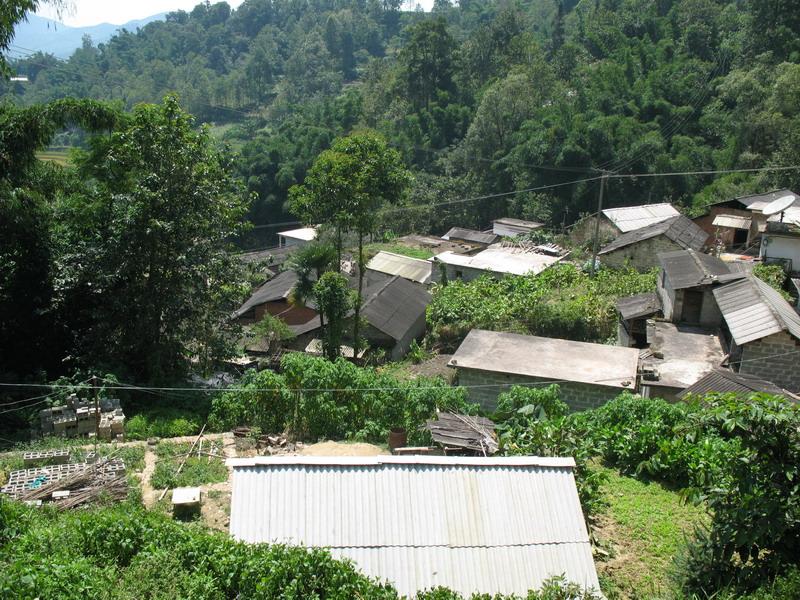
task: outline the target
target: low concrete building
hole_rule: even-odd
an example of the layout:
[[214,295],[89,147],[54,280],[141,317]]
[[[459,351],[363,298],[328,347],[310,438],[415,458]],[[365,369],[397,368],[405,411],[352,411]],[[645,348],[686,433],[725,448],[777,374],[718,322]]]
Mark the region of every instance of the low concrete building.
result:
[[604,265],[618,268],[629,266],[641,271],[646,271],[659,265],[657,255],[666,252],[690,249],[699,251],[705,245],[708,235],[688,218],[682,215],[678,215],[623,234],[599,251],[598,257]]
[[603,209],[597,224],[597,217],[593,215],[584,218],[575,223],[570,232],[570,237],[576,244],[582,244],[594,238],[595,231],[598,230],[600,242],[608,242],[626,233],[649,226],[680,214],[670,203],[659,203],[653,204]]
[[726,355],[717,331],[682,324],[654,321],[648,321],[648,349],[642,353],[640,392],[645,397],[660,398],[671,401],[676,400],[682,391],[695,383],[724,362]]
[[787,273],[796,273],[800,271],[800,226],[792,222],[768,221],[765,226],[765,230],[762,235],[759,255],[764,264],[780,264]]
[[501,218],[493,221],[492,233],[498,236],[505,237],[514,237],[526,235],[544,226],[542,223],[512,218]]
[[459,279],[465,281],[470,281],[487,274],[498,279],[507,275],[521,275],[538,274],[550,266],[561,261],[564,257],[555,253],[537,249],[533,247],[529,248],[496,244],[472,256],[450,252],[445,252],[434,257],[433,282],[440,282],[444,279],[451,281]]
[[584,588],[600,589],[573,473],[573,458],[414,456],[339,457],[286,456],[228,460],[233,470],[230,528],[232,538],[249,543],[276,543],[325,548],[336,558],[353,560],[358,570],[371,577],[391,582],[402,597],[415,598],[418,591],[444,586],[470,598],[474,593],[527,595],[528,590],[540,588],[546,579],[560,575]]
[[729,266],[718,258],[692,250],[681,250],[659,254],[658,258],[662,268],[660,273],[657,291],[661,301],[664,318],[671,322],[715,328],[721,324],[722,316],[712,293],[715,286],[747,276],[743,271],[732,272]]
[[716,288],[713,292],[724,320],[726,337],[730,347],[730,364],[740,373],[765,379],[792,392],[800,392],[800,316],[790,304],[775,290],[757,277],[749,276],[744,279]]
[[[432,267],[432,261],[420,259],[385,251],[380,251],[368,262],[366,266],[369,271],[376,271],[385,275],[394,276],[396,275],[416,283],[425,285],[431,283]],[[370,279],[369,272],[365,275]]]
[[661,312],[661,303],[657,293],[649,292],[619,299],[615,304],[619,315],[618,333],[617,344],[624,347],[645,347],[647,343],[647,320]]
[[509,333],[481,330],[472,330],[447,364],[457,370],[458,384],[468,387],[468,398],[490,412],[496,408],[497,396],[515,385],[546,385],[556,382],[561,388],[561,398],[573,411],[598,407],[626,390],[636,391],[639,354],[637,349]]

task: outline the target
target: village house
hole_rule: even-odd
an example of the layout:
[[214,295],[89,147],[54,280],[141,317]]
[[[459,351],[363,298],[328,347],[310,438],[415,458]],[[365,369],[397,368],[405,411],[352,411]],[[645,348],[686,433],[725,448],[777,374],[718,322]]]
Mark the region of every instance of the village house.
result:
[[316,310],[310,306],[305,306],[292,302],[291,295],[298,281],[298,276],[294,271],[288,270],[280,273],[259,287],[241,307],[234,312],[234,316],[241,323],[247,325],[256,323],[262,320],[266,314],[278,317],[289,326],[306,324],[318,316]]
[[493,245],[473,256],[451,252],[444,252],[433,257],[433,267],[432,280],[437,283],[456,280],[470,281],[487,274],[497,279],[509,275],[520,275],[537,274],[554,264],[560,262],[564,257],[562,249],[551,246],[524,246],[502,244]]
[[470,401],[478,403],[486,411],[495,410],[498,395],[509,390],[514,385],[547,385],[555,382],[559,385],[561,398],[573,411],[598,407],[626,390],[636,391],[639,354],[637,349],[518,334],[474,329],[468,334],[447,365],[457,370],[458,384],[467,387]]
[[485,248],[500,241],[502,237],[492,232],[484,232],[457,227],[453,227],[441,237],[444,240],[461,243],[472,246],[475,248]]
[[769,381],[750,375],[735,372],[726,368],[717,368],[684,390],[678,396],[679,400],[692,396],[703,396],[709,393],[733,393],[740,396],[748,396],[755,393],[760,393],[780,396],[796,402],[800,401],[800,397],[780,387]]
[[793,222],[777,221],[766,221],[764,232],[761,237],[759,256],[764,264],[780,264],[786,272],[792,274],[800,272],[800,226]]
[[543,223],[512,218],[501,218],[493,221],[492,233],[501,237],[515,237],[527,235],[534,231],[543,227]]
[[306,227],[302,228],[280,232],[278,233],[279,247],[301,247],[309,244],[315,240],[318,234],[318,227]]
[[420,259],[385,251],[380,251],[366,265],[367,270],[365,274],[368,282],[373,282],[376,278],[370,275],[376,272],[385,275],[394,276],[396,275],[408,280],[425,286],[431,282],[432,270],[432,261]]
[[336,558],[352,560],[358,569],[370,577],[391,582],[402,597],[415,597],[418,591],[444,586],[470,598],[474,593],[527,595],[530,589],[539,589],[548,578],[562,576],[582,588],[600,590],[590,543],[574,479],[575,461],[571,458],[422,456],[335,457],[286,456],[230,459],[233,476],[229,534],[236,540],[249,543],[273,543],[325,548]]
[[640,271],[646,271],[658,265],[658,253],[689,249],[701,251],[709,235],[684,215],[678,215],[622,234],[615,240],[600,250],[598,257],[604,265],[619,268],[628,265]]
[[729,346],[730,365],[741,374],[763,378],[794,393],[800,391],[800,317],[792,306],[782,297],[780,293],[758,278],[751,275],[729,284],[716,288],[713,292],[724,320],[724,335]]
[[595,230],[598,229],[599,239],[609,241],[615,239],[623,234],[655,224],[680,214],[671,204],[667,203],[603,209],[600,214],[598,225],[596,216],[592,215],[579,220],[571,229],[570,236],[575,243],[581,244],[594,238]]

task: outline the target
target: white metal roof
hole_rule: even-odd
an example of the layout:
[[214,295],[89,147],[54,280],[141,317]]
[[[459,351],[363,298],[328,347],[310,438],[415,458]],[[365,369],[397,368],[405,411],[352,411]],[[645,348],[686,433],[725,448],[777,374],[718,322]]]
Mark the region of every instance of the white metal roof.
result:
[[713,223],[714,226],[749,230],[751,225],[751,218],[737,215],[728,215],[720,214],[715,217]]
[[385,251],[380,251],[367,263],[367,268],[376,271],[391,275],[396,275],[415,282],[425,284],[430,282],[432,270],[432,263],[427,260],[419,259]]
[[280,232],[277,235],[287,238],[296,239],[304,241],[313,241],[317,235],[317,229],[314,227],[308,227]]
[[435,260],[452,265],[504,274],[522,275],[531,274],[538,274],[551,265],[560,261],[562,258],[523,250],[518,248],[512,248],[497,246],[491,246],[473,256],[464,255],[448,251],[435,256]]
[[680,214],[671,204],[667,203],[656,204],[628,207],[624,207],[602,210],[603,214],[623,233],[631,231],[657,223]]
[[634,390],[636,385],[639,355],[638,349],[519,334],[472,329],[449,362],[449,366],[487,371],[621,388]]
[[334,556],[352,559],[365,574],[392,582],[400,593],[412,597],[420,590],[444,585],[467,596],[475,592],[524,595],[550,577],[563,574],[573,582],[600,589],[574,480],[572,459],[429,457],[293,457],[232,459],[227,463],[234,467],[230,531],[234,538],[249,542],[280,542],[329,548]]

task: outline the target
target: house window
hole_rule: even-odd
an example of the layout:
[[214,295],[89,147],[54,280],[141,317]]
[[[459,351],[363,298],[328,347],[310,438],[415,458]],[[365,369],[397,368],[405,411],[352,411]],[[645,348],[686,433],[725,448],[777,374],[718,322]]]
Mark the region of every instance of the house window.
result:
[[455,278],[458,279],[463,279],[463,272],[459,270],[456,270],[455,273]]

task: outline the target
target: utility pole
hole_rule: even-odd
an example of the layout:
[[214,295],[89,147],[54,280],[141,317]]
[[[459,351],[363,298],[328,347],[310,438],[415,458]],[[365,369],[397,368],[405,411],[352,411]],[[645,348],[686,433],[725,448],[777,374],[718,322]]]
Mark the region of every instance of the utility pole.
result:
[[95,456],[97,456],[97,447],[99,435],[100,418],[99,397],[99,389],[97,385],[97,377],[93,375],[91,379],[94,393],[95,419],[95,437],[94,444]]
[[600,220],[602,215],[604,188],[608,174],[608,171],[603,171],[600,181],[600,185],[598,197],[598,202],[596,214],[595,228],[593,240],[593,246],[591,266],[591,276],[593,277],[596,272],[596,264],[598,252]]

